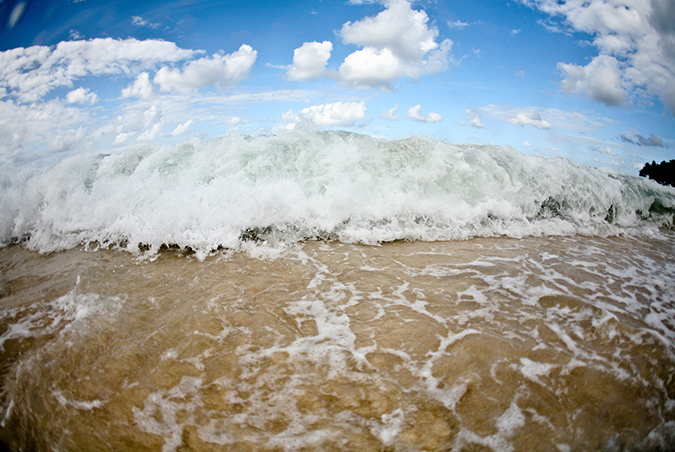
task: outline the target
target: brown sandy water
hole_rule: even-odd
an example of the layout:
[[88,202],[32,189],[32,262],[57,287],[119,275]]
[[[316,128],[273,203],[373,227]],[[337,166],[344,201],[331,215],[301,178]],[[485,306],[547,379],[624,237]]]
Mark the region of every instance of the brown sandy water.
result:
[[376,247],[311,241],[281,249],[251,245],[248,251],[210,256],[203,261],[172,251],[142,258],[123,251],[77,249],[43,256],[17,246],[0,250],[0,367],[1,371],[0,442],[11,450],[37,451],[400,450],[554,450],[671,450],[675,443],[675,238],[572,238],[478,239],[461,242],[397,242]]

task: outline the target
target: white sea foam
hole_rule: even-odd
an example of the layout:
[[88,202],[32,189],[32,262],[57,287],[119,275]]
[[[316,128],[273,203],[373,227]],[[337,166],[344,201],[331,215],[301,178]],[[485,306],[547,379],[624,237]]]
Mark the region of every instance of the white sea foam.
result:
[[123,244],[135,252],[139,245],[156,252],[162,244],[189,247],[203,254],[219,247],[236,248],[244,241],[290,242],[307,237],[335,238],[347,242],[375,243],[400,239],[417,240],[442,240],[503,235],[515,237],[578,234],[605,235],[639,231],[655,231],[659,225],[672,224],[675,189],[660,186],[653,181],[586,167],[564,159],[549,159],[524,155],[508,148],[451,144],[423,137],[387,140],[343,132],[292,131],[275,136],[246,137],[234,134],[210,141],[191,140],[175,145],[142,147],[122,154],[77,156],[63,160],[51,168],[0,168],[0,245],[24,239],[30,248],[45,252],[73,247],[83,243]]
[[114,317],[121,307],[122,303],[121,299],[117,297],[104,299],[96,293],[79,294],[77,287],[66,294],[53,300],[45,302],[38,302],[29,308],[8,310],[0,314],[0,319],[11,319],[18,316],[19,320],[15,322],[9,321],[8,328],[0,336],[0,352],[3,348],[6,341],[30,337],[38,337],[58,333],[62,335],[81,335],[96,327],[95,323],[101,319],[107,320]]

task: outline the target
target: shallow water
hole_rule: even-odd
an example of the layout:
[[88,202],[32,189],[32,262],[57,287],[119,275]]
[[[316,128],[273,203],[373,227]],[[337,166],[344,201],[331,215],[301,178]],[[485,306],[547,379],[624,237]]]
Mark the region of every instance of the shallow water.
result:
[[2,375],[0,441],[13,450],[198,450],[668,450],[675,447],[675,237],[595,238],[577,236],[564,238],[488,239],[448,242],[396,242],[374,247],[316,240],[275,248],[247,243],[241,251],[210,256],[203,261],[175,250],[142,257],[124,251],[75,249],[44,255],[16,246],[0,249],[0,361]]

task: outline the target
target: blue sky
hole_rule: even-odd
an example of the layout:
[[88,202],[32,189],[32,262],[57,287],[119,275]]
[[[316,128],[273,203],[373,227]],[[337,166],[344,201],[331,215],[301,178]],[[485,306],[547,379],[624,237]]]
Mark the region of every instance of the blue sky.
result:
[[1,0],[0,13],[0,165],[47,161],[83,152],[119,152],[145,144],[211,138],[236,131],[243,134],[274,133],[306,123],[393,138],[419,134],[458,143],[507,145],[529,154],[567,157],[581,163],[635,174],[645,161],[675,159],[675,3],[670,0],[535,0],[460,2],[387,0],[317,1],[75,1]]

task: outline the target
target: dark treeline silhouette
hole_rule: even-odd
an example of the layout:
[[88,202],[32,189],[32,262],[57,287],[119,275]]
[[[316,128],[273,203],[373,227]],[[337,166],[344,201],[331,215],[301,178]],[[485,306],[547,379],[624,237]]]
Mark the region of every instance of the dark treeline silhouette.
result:
[[669,161],[664,161],[658,164],[654,160],[651,164],[647,162],[644,167],[640,170],[639,175],[643,177],[647,177],[663,185],[668,185],[675,186],[675,160],[671,160]]

